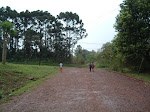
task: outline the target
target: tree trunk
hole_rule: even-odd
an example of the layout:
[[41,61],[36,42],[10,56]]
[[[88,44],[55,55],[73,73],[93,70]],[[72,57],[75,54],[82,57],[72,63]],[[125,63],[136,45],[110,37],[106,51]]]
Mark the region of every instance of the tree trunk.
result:
[[41,29],[40,32],[40,42],[39,49],[40,47],[39,59],[39,65],[41,65],[41,61],[42,53],[42,38]]
[[39,59],[39,67],[41,64],[41,49],[40,47]]
[[7,49],[7,44],[5,40],[6,37],[4,35],[3,47],[2,60],[2,64],[5,64],[6,62]]

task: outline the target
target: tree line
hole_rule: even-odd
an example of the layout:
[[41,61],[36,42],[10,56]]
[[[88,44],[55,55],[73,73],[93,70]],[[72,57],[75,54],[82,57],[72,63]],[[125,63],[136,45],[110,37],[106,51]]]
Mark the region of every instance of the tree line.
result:
[[[14,30],[14,33],[10,32],[8,37],[12,37],[7,45],[8,50],[7,51],[7,58],[10,60],[19,60],[23,61],[26,59],[32,59],[39,60],[39,64],[42,59],[47,60],[51,59],[56,62],[63,61],[73,61],[73,63],[84,64],[94,61],[98,67],[104,67],[111,68],[115,70],[123,70],[127,68],[138,71],[144,71],[150,69],[150,9],[149,0],[124,0],[120,5],[120,12],[116,18],[116,23],[113,25],[116,30],[117,34],[112,41],[104,44],[100,50],[99,48],[98,52],[85,50],[81,46],[77,46],[73,57],[73,48],[77,41],[87,36],[86,30],[84,29],[84,25],[82,21],[76,13],[68,12],[64,12],[66,13],[61,12],[57,17],[52,16],[49,12],[37,11],[29,12],[28,10],[19,13],[14,10],[11,10],[10,7],[2,8],[0,10],[0,23],[7,21],[12,22],[15,26],[16,30]],[[2,53],[4,35],[2,35],[2,23],[1,26],[0,49],[0,53]],[[17,29],[18,34],[16,35],[14,34]]]
[[[7,6],[6,8],[2,7],[0,9],[0,54],[4,54],[6,55],[7,53],[7,59],[11,61],[16,61],[35,60],[39,60],[39,65],[41,62],[41,60],[46,60],[46,61],[50,60],[55,62],[66,61],[71,61],[72,57],[72,51],[77,41],[87,36],[86,29],[84,28],[84,24],[82,20],[79,18],[78,14],[70,12],[61,12],[56,18],[47,11],[43,11],[39,10],[30,12],[31,11],[26,10],[19,13],[15,10],[13,10],[9,7]],[[8,50],[3,53],[3,48]],[[4,55],[0,55],[0,57],[3,62],[2,56]],[[13,31],[15,33],[9,33]]]
[[[116,22],[114,25],[115,30],[117,31],[117,35],[115,35],[114,39],[110,42],[103,44],[102,48],[97,52],[92,51],[88,54],[86,58],[83,56],[84,52],[81,46],[78,46],[76,50],[76,54],[75,59],[77,63],[79,59],[81,63],[82,61],[83,63],[84,58],[87,60],[96,62],[97,66],[111,68],[115,70],[119,70],[124,71],[127,67],[131,70],[135,70],[139,72],[142,71],[150,70],[150,1],[148,0],[124,0],[120,5],[121,10],[120,11],[116,18]],[[87,57],[89,57],[89,56],[94,58],[91,59]]]

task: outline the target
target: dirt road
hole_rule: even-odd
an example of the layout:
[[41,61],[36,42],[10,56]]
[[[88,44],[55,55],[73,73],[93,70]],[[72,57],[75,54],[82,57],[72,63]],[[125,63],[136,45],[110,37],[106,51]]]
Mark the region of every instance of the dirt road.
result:
[[129,77],[110,72],[103,70],[98,69],[93,72],[89,72],[89,70],[85,68],[64,68],[63,73],[59,73],[52,78],[47,80],[39,87],[30,93],[26,93],[18,97],[15,97],[14,100],[10,101],[6,104],[0,105],[0,109],[4,112],[150,112],[150,85],[146,84],[142,81]]

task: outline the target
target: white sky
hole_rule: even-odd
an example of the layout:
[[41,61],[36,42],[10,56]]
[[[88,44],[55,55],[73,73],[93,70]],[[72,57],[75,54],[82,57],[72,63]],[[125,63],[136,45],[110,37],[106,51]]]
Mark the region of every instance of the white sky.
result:
[[31,11],[40,10],[47,11],[49,12],[54,16],[58,15],[60,12],[73,11],[71,12],[76,13],[79,15],[80,19],[82,19],[84,24],[84,28],[87,30],[88,36],[85,38],[79,41],[77,45],[81,45],[82,47],[83,48],[89,50],[89,51],[94,50],[96,51],[101,48],[101,46],[107,42],[109,42],[113,39],[115,34],[116,34],[115,30],[113,27],[113,26],[115,22],[115,18],[119,12],[119,8],[120,10],[119,4],[123,2],[123,0],[0,0],[0,7],[4,7],[8,6],[12,9],[18,11],[18,12],[27,10]]

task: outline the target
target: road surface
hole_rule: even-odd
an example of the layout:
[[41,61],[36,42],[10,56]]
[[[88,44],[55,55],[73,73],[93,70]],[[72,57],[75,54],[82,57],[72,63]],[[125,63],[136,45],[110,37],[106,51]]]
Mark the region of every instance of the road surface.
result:
[[63,72],[58,74],[51,78],[47,80],[41,85],[39,86],[33,91],[29,93],[25,93],[15,98],[7,103],[0,105],[1,112],[150,112],[150,85],[146,84],[142,81],[134,78],[107,71],[106,70],[96,69],[95,72],[89,72],[89,68],[63,68]]

